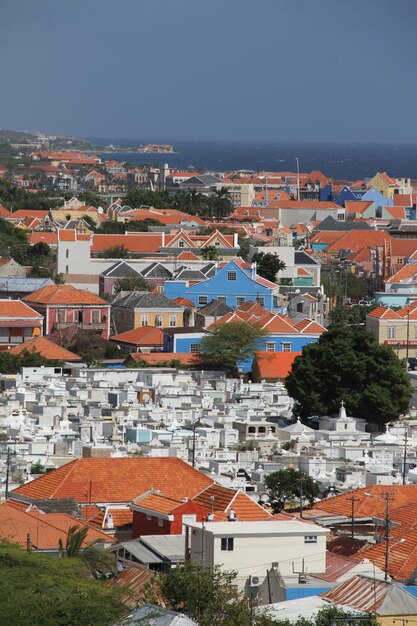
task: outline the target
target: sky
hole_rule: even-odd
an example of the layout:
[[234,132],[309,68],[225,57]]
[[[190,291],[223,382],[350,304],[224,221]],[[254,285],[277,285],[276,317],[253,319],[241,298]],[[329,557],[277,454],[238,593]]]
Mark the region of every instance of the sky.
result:
[[197,140],[343,142],[417,142],[416,106],[417,98],[417,0],[147,0],[0,0],[0,128],[34,130],[73,136],[160,140]]

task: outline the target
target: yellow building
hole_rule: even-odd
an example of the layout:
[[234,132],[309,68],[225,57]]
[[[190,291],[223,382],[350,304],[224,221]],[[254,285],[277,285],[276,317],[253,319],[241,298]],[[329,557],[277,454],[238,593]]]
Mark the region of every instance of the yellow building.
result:
[[379,172],[368,182],[368,186],[376,188],[379,191],[387,198],[392,198],[396,190],[398,191],[398,186],[397,182],[386,174],[386,172]]
[[111,319],[114,332],[118,334],[136,328],[147,326],[163,328],[183,327],[187,321],[187,309],[170,299],[161,294],[145,292],[125,292],[121,291],[112,301],[111,308]]
[[379,344],[390,345],[400,359],[408,357],[417,357],[417,304],[413,305],[409,305],[397,311],[395,311],[387,307],[378,307],[366,316],[366,330],[375,336]]

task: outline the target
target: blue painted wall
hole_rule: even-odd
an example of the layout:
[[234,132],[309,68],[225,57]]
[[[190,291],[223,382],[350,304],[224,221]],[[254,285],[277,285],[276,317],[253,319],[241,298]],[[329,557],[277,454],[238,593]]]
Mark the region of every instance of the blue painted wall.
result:
[[[203,306],[200,296],[207,298],[207,304],[220,296],[226,298],[226,302],[230,307],[237,308],[240,306],[236,300],[238,297],[245,298],[245,301],[254,301],[258,298],[264,297],[264,302],[263,306],[269,310],[275,310],[278,305],[276,298],[272,295],[272,288],[266,287],[257,282],[232,259],[227,265],[219,270],[215,276],[211,278],[194,285],[187,286],[186,281],[166,281],[164,285],[164,294],[169,298],[174,299],[180,297],[186,298],[194,302],[196,306]],[[236,280],[228,280],[228,272],[236,272]]]
[[365,192],[360,200],[367,201],[371,201],[375,202],[378,208],[385,206],[393,206],[395,201],[391,198],[387,198],[380,192],[376,188],[372,187],[372,188]]
[[410,290],[408,293],[392,293],[376,292],[374,295],[376,304],[388,306],[399,306],[403,307],[408,303],[410,296],[416,297],[414,296],[417,295]]

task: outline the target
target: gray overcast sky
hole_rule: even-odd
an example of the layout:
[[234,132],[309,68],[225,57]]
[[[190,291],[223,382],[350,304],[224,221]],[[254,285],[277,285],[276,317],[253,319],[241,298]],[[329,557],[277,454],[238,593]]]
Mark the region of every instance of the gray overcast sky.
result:
[[0,0],[0,127],[99,137],[170,139],[214,139],[237,140],[417,142],[416,106],[417,96],[417,0],[147,0]]

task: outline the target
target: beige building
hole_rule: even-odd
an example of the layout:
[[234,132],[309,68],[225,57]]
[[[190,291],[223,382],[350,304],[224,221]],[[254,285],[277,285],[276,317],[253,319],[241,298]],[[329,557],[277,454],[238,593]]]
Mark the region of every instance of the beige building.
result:
[[375,336],[379,344],[390,345],[400,359],[408,357],[417,358],[417,302],[416,304],[407,306],[397,311],[395,311],[387,307],[378,307],[366,316],[366,330]]

